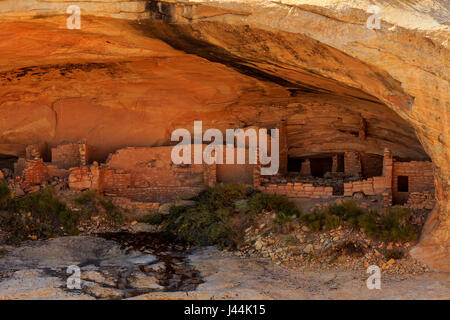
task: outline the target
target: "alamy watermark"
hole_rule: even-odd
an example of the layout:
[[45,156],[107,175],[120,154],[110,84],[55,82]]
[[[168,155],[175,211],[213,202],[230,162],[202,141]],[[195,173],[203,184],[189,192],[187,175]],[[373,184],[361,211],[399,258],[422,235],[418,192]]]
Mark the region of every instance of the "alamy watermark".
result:
[[75,5],[71,5],[67,8],[66,12],[67,14],[71,14],[72,15],[68,17],[66,21],[66,25],[68,29],[81,29],[81,10],[79,6]]
[[[258,164],[258,159],[261,166],[261,175],[274,175],[278,173],[279,165],[279,129],[270,129],[270,157],[268,153],[268,134],[267,129],[260,129],[257,131],[251,128],[246,130],[240,129],[226,129],[226,133],[225,146],[223,135],[221,131],[217,129],[208,129],[203,134],[202,121],[194,121],[194,144],[192,144],[191,132],[183,128],[177,129],[172,132],[171,141],[180,141],[172,150],[171,156],[173,164],[180,165],[184,164],[187,165],[192,164],[192,158],[194,164],[235,164],[235,158],[237,158],[237,164]],[[203,149],[203,142],[211,142]],[[248,163],[246,161],[246,149],[248,149]],[[246,143],[247,138],[249,142],[248,147]],[[237,155],[234,153],[237,148]]]
[[381,29],[381,13],[380,15],[381,10],[378,6],[374,5],[371,5],[367,10],[366,12],[368,13],[372,13],[371,17],[370,15],[366,22],[366,27],[369,29]]
[[371,274],[367,280],[366,281],[366,285],[369,290],[373,290],[375,289],[380,290],[381,288],[381,268],[375,265],[372,265],[367,268],[366,273]]
[[79,266],[75,265],[72,265],[67,268],[66,272],[71,275],[67,278],[67,280],[66,284],[68,289],[74,290],[75,289],[80,290],[81,288],[81,271]]

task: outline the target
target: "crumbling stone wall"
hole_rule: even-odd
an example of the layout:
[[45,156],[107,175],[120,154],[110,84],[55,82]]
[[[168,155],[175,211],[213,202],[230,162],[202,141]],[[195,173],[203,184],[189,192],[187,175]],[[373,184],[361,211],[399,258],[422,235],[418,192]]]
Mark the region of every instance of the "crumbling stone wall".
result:
[[367,196],[371,196],[382,193],[386,190],[389,185],[390,187],[390,182],[384,177],[380,176],[378,177],[373,177],[363,180],[345,183],[344,184],[344,196],[351,196],[357,192],[361,192]]
[[[431,207],[428,194],[424,196],[423,192],[433,191],[433,172],[431,162],[424,161],[400,162],[394,160],[390,149],[385,149],[382,164],[382,175],[371,177],[361,180],[343,182],[344,191],[343,196],[352,196],[358,193],[362,193],[367,196],[383,195],[383,205],[389,206],[396,202],[395,197],[400,193],[396,191],[397,189],[397,177],[400,175],[405,175],[409,177],[410,191],[404,195],[406,201],[412,192],[420,192],[411,197],[410,201],[411,205],[418,207]],[[283,194],[290,197],[317,198],[325,198],[333,196],[333,189],[337,180],[331,177],[339,173],[332,173],[327,179],[313,178],[300,178],[302,173],[297,177],[282,176],[266,177],[257,177],[258,173],[257,167],[254,171],[254,187],[266,193],[274,193]],[[345,155],[346,175],[350,174],[355,175],[361,170],[361,159],[358,152],[347,152]],[[333,168],[337,167],[337,157],[333,157]],[[375,162],[374,166],[378,166],[381,159],[377,157]],[[303,164],[309,162],[308,158]],[[302,165],[302,169],[308,167]],[[302,179],[302,181],[297,181],[297,179]]]
[[48,159],[48,145],[45,143],[37,143],[39,144],[34,144],[26,146],[26,156],[25,158],[29,160],[34,160],[43,159],[44,161]]
[[52,164],[64,169],[69,169],[75,167],[86,165],[88,162],[88,155],[87,144],[84,140],[76,143],[68,143],[59,145],[51,149],[52,159]]
[[381,176],[382,174],[383,162],[383,156],[381,156],[373,154],[361,153],[360,156],[362,168],[362,172],[363,176],[367,178],[372,177]]
[[313,186],[313,184],[310,184],[298,182],[292,183],[288,182],[285,184],[275,184],[263,185],[256,187],[261,191],[268,194],[280,194],[285,195],[289,197],[314,198],[329,198],[333,196],[333,188],[331,187]]
[[358,152],[345,152],[344,155],[344,171],[346,175],[351,175],[356,177],[360,177],[362,173],[362,169],[360,155]]
[[14,164],[14,176],[17,177],[22,176],[23,172],[27,165],[27,160],[24,158],[19,158]]
[[26,192],[33,191],[33,186],[38,186],[46,184],[55,178],[59,178],[64,179],[69,176],[69,171],[44,162],[41,158],[36,160],[24,160],[24,168],[20,176],[15,177],[20,183],[20,187]]
[[305,176],[311,176],[311,168],[310,161],[311,160],[307,159],[306,160],[302,162],[301,167],[300,175]]
[[157,211],[160,205],[159,202],[144,202],[132,201],[131,199],[123,197],[116,197],[112,199],[113,203],[120,207],[120,208],[138,213],[146,214],[150,211]]
[[22,181],[21,185],[22,189],[27,190],[31,187],[35,185],[39,185],[45,181],[49,179],[48,171],[42,159],[36,160],[26,160],[26,166],[22,174]]
[[135,201],[150,202],[166,202],[182,197],[187,197],[195,195],[203,189],[205,185],[214,186],[216,179],[216,165],[197,164],[183,165],[173,165],[171,158],[172,147],[149,147],[120,149],[109,157],[106,163],[100,166],[95,163],[90,166],[71,168],[71,173],[69,179],[69,187],[73,190],[95,189],[111,196],[127,198]]
[[[411,192],[419,192],[432,191],[434,194],[434,184],[433,167],[431,161],[422,161],[400,162],[394,160],[393,167],[392,186],[394,202],[403,203],[407,201]],[[404,176],[408,177],[408,192],[402,192],[398,190],[398,176]]]
[[97,163],[90,166],[76,167],[70,169],[69,181],[69,188],[76,191],[91,190],[96,190],[102,193],[102,185],[100,182],[100,178],[102,170],[99,167]]
[[426,191],[424,192],[410,192],[408,200],[406,204],[406,207],[416,210],[421,209],[431,210],[434,208],[436,201],[434,194],[434,193]]

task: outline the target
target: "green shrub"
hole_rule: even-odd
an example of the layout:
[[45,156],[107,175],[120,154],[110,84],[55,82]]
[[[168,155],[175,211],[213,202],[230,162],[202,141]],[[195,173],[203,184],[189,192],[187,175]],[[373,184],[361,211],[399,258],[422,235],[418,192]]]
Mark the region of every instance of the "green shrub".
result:
[[311,213],[302,215],[300,220],[304,221],[311,230],[316,231],[324,229],[327,230],[331,230],[337,228],[345,223],[347,223],[352,226],[358,226],[360,217],[365,213],[361,208],[360,209],[354,201],[346,201],[341,204],[332,204],[325,208],[319,209],[314,209]]
[[268,204],[267,210],[275,212],[278,214],[281,213],[286,216],[290,217],[294,216],[298,217],[300,214],[300,212],[293,202],[289,201],[290,200],[286,197],[287,196],[274,194],[275,195],[268,195],[268,201],[267,206]]
[[404,254],[403,251],[402,251],[398,249],[389,249],[391,250],[386,250],[386,253],[385,251],[384,255],[387,260],[393,259],[395,259],[397,260],[402,258]]
[[106,212],[106,218],[112,223],[116,225],[122,225],[123,223],[123,216],[122,212],[111,200],[100,197],[99,201],[101,205],[102,205]]
[[403,241],[416,240],[418,235],[416,230],[414,226],[410,223],[410,219],[413,213],[408,209],[400,207],[395,207],[390,210],[386,210],[380,217],[380,222],[382,229],[381,235],[381,239],[387,241]]
[[325,215],[325,229],[328,230],[332,230],[337,228],[342,225],[343,225],[343,218],[340,217],[336,215],[330,214],[328,211]]
[[0,223],[7,236],[6,243],[18,243],[27,239],[32,235],[38,238],[44,239],[65,234],[74,235],[78,234],[77,225],[79,221],[79,214],[69,209],[66,204],[60,201],[56,196],[53,188],[50,187],[27,195],[20,199],[13,199],[9,202],[8,211],[0,215]]
[[247,198],[249,191],[248,187],[243,184],[238,183],[234,183],[226,184],[221,183],[213,187],[208,188],[198,196],[193,199],[198,201],[200,206],[203,206],[211,210],[219,208],[232,208],[234,201]]
[[360,208],[352,201],[347,201],[342,204],[335,204],[331,205],[327,208],[319,209],[314,209],[311,213],[302,215],[300,219],[305,222],[312,231],[327,230],[334,229],[346,223],[351,226],[362,228],[366,234],[372,237],[380,239],[384,241],[404,241],[415,240],[417,237],[417,229],[410,223],[411,211],[405,208],[397,207],[385,211],[380,215],[377,210],[373,210],[366,212]]
[[269,195],[264,194],[260,193],[254,193],[249,200],[249,211],[254,214],[259,214],[267,211],[274,212],[281,220],[285,219],[282,217],[290,217],[294,216],[298,217],[300,214],[300,210],[296,207],[294,203],[289,200],[286,196],[277,194]]
[[50,225],[59,228],[63,228],[68,234],[76,234],[77,230],[76,226],[79,220],[79,215],[67,208],[66,204],[62,202],[56,197],[54,189],[51,186],[40,191],[31,193],[20,199],[16,199],[12,207],[14,212],[31,213],[32,217],[42,223]]
[[[348,222],[352,226],[358,226],[358,220],[360,216],[364,214],[364,210],[357,205],[354,201],[347,200],[340,204],[333,204],[328,207],[328,215],[338,216],[342,220]],[[340,225],[342,224],[338,224],[338,226]]]
[[249,211],[253,214],[260,214],[264,212],[268,207],[268,196],[264,194],[260,193],[254,193],[249,199]]
[[178,240],[200,246],[210,245],[214,245],[220,248],[233,246],[233,241],[234,233],[230,225],[230,216],[233,211],[229,208],[220,208],[210,212],[207,208],[201,206],[190,208],[172,206],[163,224],[163,228],[167,231],[175,235]]
[[359,217],[358,221],[360,228],[362,228],[366,234],[372,237],[376,237],[378,233],[378,226],[377,222],[378,216],[378,211],[376,210],[369,210],[371,211],[365,213]]
[[[243,227],[249,224],[253,215],[266,211],[275,213],[275,223],[280,224],[291,222],[294,215],[298,216],[300,212],[288,198],[280,195],[266,195],[259,193],[255,193],[252,189],[245,185],[237,183],[219,184],[212,188],[209,188],[193,199],[198,203],[193,207],[185,207],[175,206],[171,207],[162,224],[163,229],[175,235],[180,240],[197,245],[215,245],[220,248],[234,246],[242,231]],[[248,211],[249,215],[245,215]]]
[[318,231],[324,228],[326,219],[327,213],[325,210],[316,208],[311,212],[308,214],[304,214],[300,216],[301,221],[305,222],[309,229],[313,231]]
[[46,239],[53,237],[67,235],[79,235],[78,226],[83,219],[87,219],[98,213],[98,206],[103,207],[106,213],[106,218],[111,222],[115,224],[122,224],[123,218],[121,211],[109,200],[104,198],[93,191],[85,191],[73,200],[73,202],[83,207],[81,212],[73,211],[63,202],[58,199],[53,188],[49,187],[39,191],[28,194],[21,198],[12,199],[10,194],[4,191],[10,189],[3,188],[0,183],[0,193],[10,197],[3,202],[1,200],[6,198],[0,196],[0,203],[6,203],[4,208],[8,211],[0,213],[0,224],[2,229],[6,234],[6,242],[15,244],[28,239],[32,236],[36,236],[39,239]]
[[145,223],[153,225],[160,225],[164,220],[164,215],[159,213],[151,213],[153,214],[148,214],[138,219],[139,222]]
[[99,208],[101,207],[105,210],[106,214],[106,219],[110,222],[117,225],[123,225],[123,216],[121,211],[111,200],[107,199],[101,195],[95,190],[88,190],[82,192],[76,197],[73,200],[74,203],[82,207],[84,217],[88,219],[95,215],[99,214]]
[[11,201],[12,195],[11,191],[8,185],[1,179],[0,180],[0,210],[8,208],[7,207],[9,202]]
[[73,199],[74,203],[81,205],[85,205],[93,203],[95,203],[98,197],[98,194],[96,190],[87,190],[80,193]]
[[284,224],[293,222],[293,217],[288,215],[283,212],[276,212],[275,214],[275,218],[273,219],[273,223],[278,224]]

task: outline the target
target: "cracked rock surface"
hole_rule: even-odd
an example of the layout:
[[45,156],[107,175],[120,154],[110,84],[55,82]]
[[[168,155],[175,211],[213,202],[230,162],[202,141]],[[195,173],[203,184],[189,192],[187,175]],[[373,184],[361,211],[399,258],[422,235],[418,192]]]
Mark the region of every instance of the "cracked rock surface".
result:
[[[28,242],[16,247],[7,247],[8,253],[0,259],[0,299],[197,299],[450,299],[450,276],[444,273],[430,273],[404,276],[382,275],[382,290],[367,290],[365,272],[345,271],[318,272],[297,270],[288,270],[268,260],[241,257],[212,248],[196,248],[189,254],[184,262],[170,264],[172,277],[165,275],[168,265],[158,260],[161,252],[156,254],[127,251],[117,242],[94,237],[66,237],[45,241]],[[66,272],[67,266],[74,264],[81,267],[81,289],[68,289],[66,285],[68,276]],[[178,281],[184,278],[184,287],[170,288],[170,284]]]

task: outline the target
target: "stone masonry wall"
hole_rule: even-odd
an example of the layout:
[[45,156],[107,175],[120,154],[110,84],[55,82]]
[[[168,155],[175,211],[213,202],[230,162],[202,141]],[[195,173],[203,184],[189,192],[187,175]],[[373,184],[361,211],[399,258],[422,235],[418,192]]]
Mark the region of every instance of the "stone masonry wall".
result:
[[378,177],[373,177],[363,180],[345,183],[344,184],[344,196],[351,196],[355,193],[359,192],[363,192],[367,196],[371,196],[383,193],[391,182],[387,182],[385,177],[380,176]]
[[45,181],[49,179],[47,168],[44,163],[42,159],[36,160],[26,160],[26,167],[23,171],[22,176],[22,182],[21,187],[25,190],[29,189],[32,185],[38,185]]
[[36,144],[28,145],[26,148],[26,159],[31,160],[44,159],[44,161],[47,157],[47,151],[48,147],[46,143],[38,143],[40,144]]
[[434,193],[432,193],[427,191],[425,192],[413,192],[409,194],[409,196],[408,200],[406,204],[406,207],[417,210],[418,209],[424,209],[429,210],[433,209],[436,203],[436,199],[435,198]]
[[99,166],[95,163],[90,166],[71,168],[71,173],[69,179],[69,187],[74,190],[94,189],[111,196],[128,198],[135,201],[156,202],[165,202],[174,200],[180,197],[187,197],[195,195],[203,189],[205,185],[214,186],[216,178],[216,166],[203,164],[181,165],[173,165],[171,158],[172,147],[149,147],[147,148],[127,148],[119,150],[110,156],[104,165]]
[[[434,179],[432,163],[431,161],[420,161],[402,162],[394,161],[393,164],[392,190],[393,194],[394,202],[406,202],[411,192],[417,192],[434,191]],[[398,192],[398,176],[408,176],[408,192]]]
[[312,184],[308,184],[299,182],[294,183],[278,184],[271,184],[258,186],[257,188],[264,193],[271,194],[280,194],[285,195],[289,197],[314,198],[329,198],[333,196],[333,188],[329,187],[313,186]]
[[344,170],[346,175],[352,175],[357,177],[361,176],[362,171],[361,162],[360,156],[358,152],[345,152],[344,155]]
[[394,161],[393,166],[393,189],[395,193],[398,187],[397,184],[398,176],[408,176],[409,184],[409,192],[422,192],[432,190],[434,190],[434,180],[432,162],[430,161],[422,161],[400,162]]
[[64,169],[68,169],[79,166],[86,165],[88,161],[87,146],[86,142],[82,141],[76,143],[68,143],[59,145],[51,149],[52,159],[52,164]]

